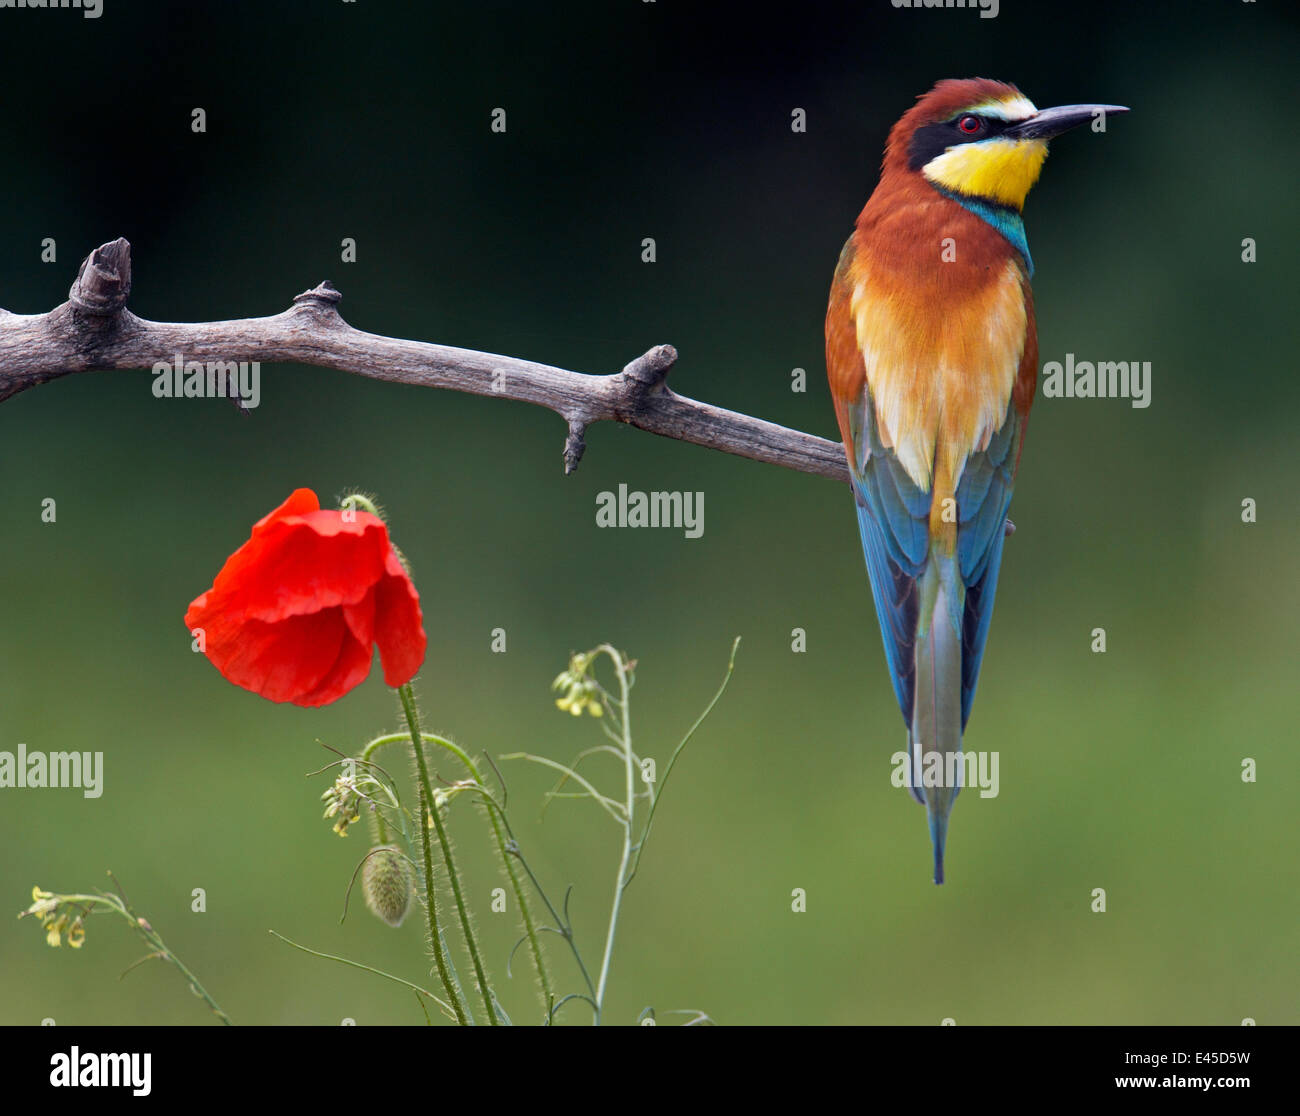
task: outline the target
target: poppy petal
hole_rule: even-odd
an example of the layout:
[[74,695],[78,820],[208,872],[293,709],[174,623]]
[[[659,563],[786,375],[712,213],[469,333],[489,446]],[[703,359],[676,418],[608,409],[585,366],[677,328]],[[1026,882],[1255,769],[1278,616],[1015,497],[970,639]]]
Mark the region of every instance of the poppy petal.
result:
[[378,518],[360,513],[354,523],[342,524],[340,513],[318,512],[299,517],[285,517],[260,530],[226,561],[212,588],[212,604],[233,615],[272,622],[291,616],[358,602],[384,574],[386,554],[392,549],[384,526]]
[[307,488],[300,488],[295,490],[283,503],[256,522],[253,531],[286,516],[299,515],[320,510],[319,500],[314,490]]
[[374,643],[375,601],[375,591],[373,586],[359,602],[343,606],[344,618],[354,638],[368,648],[372,648]]
[[411,580],[395,553],[390,550],[386,565],[386,575],[376,587],[375,641],[378,645],[386,683],[394,688],[410,681],[420,669],[426,654],[427,640],[423,627],[419,597]]
[[316,689],[338,661],[345,639],[353,641],[339,608],[307,615],[291,617],[274,623],[252,620],[237,626],[227,626],[214,637],[214,629],[209,626],[206,655],[228,681],[276,702],[291,701]]
[[336,661],[314,689],[291,699],[295,705],[310,707],[322,706],[333,702],[363,682],[369,674],[374,653],[373,646],[369,641],[362,643],[349,631],[343,640]]

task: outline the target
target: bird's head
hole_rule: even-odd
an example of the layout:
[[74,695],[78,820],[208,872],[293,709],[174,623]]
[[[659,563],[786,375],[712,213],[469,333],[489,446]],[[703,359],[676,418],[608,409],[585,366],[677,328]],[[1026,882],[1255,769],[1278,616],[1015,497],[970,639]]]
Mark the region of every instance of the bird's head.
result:
[[885,161],[886,172],[921,175],[939,190],[1020,210],[1028,193],[1037,180],[1047,153],[1047,140],[1106,115],[1127,112],[1122,106],[1081,104],[1039,110],[1013,85],[986,79],[941,80],[898,121],[890,132]]

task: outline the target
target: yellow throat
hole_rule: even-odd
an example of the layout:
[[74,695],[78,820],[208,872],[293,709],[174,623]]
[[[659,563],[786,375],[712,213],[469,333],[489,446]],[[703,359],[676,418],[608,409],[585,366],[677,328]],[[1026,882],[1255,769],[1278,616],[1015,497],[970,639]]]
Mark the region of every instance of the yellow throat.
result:
[[1039,177],[1047,152],[1047,141],[1040,139],[1015,139],[1000,137],[952,147],[925,164],[921,171],[929,181],[946,190],[992,201],[1021,210],[1028,193]]

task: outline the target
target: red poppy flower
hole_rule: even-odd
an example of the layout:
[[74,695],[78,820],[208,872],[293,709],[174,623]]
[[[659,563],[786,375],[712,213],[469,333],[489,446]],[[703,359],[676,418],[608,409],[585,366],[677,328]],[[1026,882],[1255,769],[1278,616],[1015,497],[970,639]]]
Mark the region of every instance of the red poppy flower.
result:
[[210,588],[191,603],[184,619],[189,630],[204,629],[206,656],[228,681],[275,701],[315,707],[331,703],[362,682],[369,673],[374,646],[378,645],[386,683],[395,687],[409,682],[424,661],[426,642],[418,595],[390,542],[385,522],[365,511],[321,510],[316,493],[303,487],[253,526],[250,539],[229,557]]

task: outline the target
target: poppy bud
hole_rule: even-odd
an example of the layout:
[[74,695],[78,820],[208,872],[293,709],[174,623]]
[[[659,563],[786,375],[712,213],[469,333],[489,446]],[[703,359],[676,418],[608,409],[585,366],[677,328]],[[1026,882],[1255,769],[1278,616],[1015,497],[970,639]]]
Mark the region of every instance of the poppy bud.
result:
[[375,915],[391,926],[400,926],[410,908],[413,895],[413,883],[408,861],[396,846],[386,845],[373,848],[368,855],[363,868],[362,883],[366,904]]

